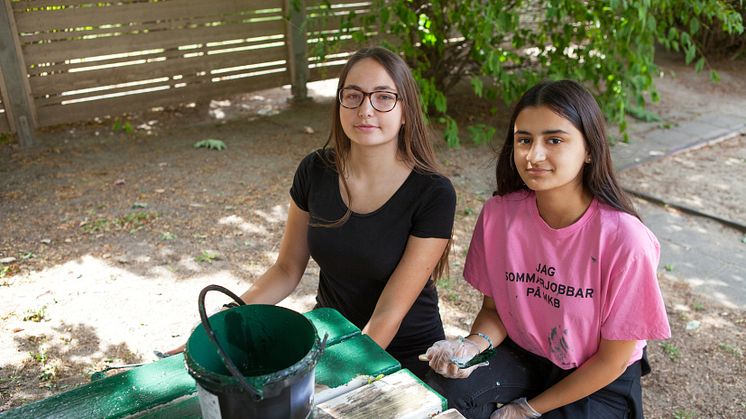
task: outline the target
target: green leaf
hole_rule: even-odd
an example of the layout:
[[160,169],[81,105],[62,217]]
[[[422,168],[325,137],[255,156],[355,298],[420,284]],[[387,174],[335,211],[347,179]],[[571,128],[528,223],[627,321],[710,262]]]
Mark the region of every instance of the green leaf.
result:
[[691,35],[695,35],[698,31],[700,27],[700,23],[698,19],[694,16],[691,21],[689,23],[689,30]]
[[452,148],[456,148],[459,147],[460,141],[458,133],[458,126],[455,120],[449,117],[446,117],[446,125],[444,133],[444,138],[448,146]]
[[712,70],[711,72],[710,70],[710,78],[713,83],[719,83],[720,81],[720,77],[718,73],[716,71]]
[[701,72],[704,66],[705,62],[705,61],[704,57],[700,57],[699,61],[698,59],[695,65],[695,72],[699,73],[700,72]]
[[493,139],[496,132],[496,128],[485,124],[476,124],[468,127],[467,129],[471,136],[473,142],[478,145],[489,143]]
[[474,92],[478,97],[482,97],[483,93],[483,82],[480,77],[476,76],[471,78],[471,84]]
[[695,57],[696,55],[696,48],[693,44],[689,44],[689,45],[686,49],[685,58],[685,62],[686,64],[690,64]]
[[214,139],[205,139],[194,143],[193,148],[204,148],[221,151],[227,147],[223,141]]
[[628,106],[626,109],[627,113],[637,119],[646,122],[658,122],[662,120],[660,116],[648,110],[641,106]]

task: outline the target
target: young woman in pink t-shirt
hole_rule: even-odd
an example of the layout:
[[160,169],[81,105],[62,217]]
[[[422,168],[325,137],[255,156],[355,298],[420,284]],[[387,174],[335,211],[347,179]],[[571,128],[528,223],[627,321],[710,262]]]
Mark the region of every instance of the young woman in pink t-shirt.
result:
[[[467,337],[436,342],[426,353],[433,371],[428,376],[428,383],[448,398],[450,405],[468,417],[513,418],[642,418],[641,376],[649,371],[645,350],[646,340],[670,338],[670,331],[656,275],[660,249],[657,239],[641,222],[636,211],[615,180],[602,114],[593,96],[576,82],[566,80],[539,84],[525,93],[515,108],[496,168],[497,184],[495,196],[486,202],[477,222],[464,269],[464,278],[484,295],[484,301]],[[492,347],[487,361],[465,369],[458,366]]]

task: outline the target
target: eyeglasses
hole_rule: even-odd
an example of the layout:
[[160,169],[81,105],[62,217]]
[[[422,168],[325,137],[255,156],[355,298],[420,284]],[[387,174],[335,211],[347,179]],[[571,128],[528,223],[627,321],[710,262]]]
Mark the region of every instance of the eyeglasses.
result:
[[356,88],[348,87],[350,88],[344,88],[339,91],[338,98],[340,105],[345,108],[352,109],[357,109],[363,102],[366,96],[368,97],[371,105],[376,111],[383,112],[388,112],[394,109],[399,98],[397,93],[385,91],[381,91],[365,92]]

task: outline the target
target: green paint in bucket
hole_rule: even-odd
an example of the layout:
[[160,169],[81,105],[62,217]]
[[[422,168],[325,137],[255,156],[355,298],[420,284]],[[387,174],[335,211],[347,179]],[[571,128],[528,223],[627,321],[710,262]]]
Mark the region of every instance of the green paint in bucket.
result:
[[212,289],[228,294],[238,302],[243,303],[236,295],[222,287],[211,285],[200,292],[199,306],[202,323],[192,333],[186,344],[185,359],[187,370],[197,383],[202,416],[208,418],[306,418],[310,416],[313,400],[315,367],[323,351],[324,343],[320,342],[314,325],[304,315],[288,309],[271,305],[244,305],[214,314],[208,318],[204,313],[204,294]]

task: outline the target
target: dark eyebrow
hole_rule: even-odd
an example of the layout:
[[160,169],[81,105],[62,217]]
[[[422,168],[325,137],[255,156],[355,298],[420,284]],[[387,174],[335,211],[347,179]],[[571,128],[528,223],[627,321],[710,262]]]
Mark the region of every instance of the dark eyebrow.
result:
[[[383,85],[374,87],[372,91],[388,91],[395,92],[395,88],[389,87],[391,86],[389,86]],[[356,85],[347,85],[342,88],[353,88],[357,90],[363,91],[363,90],[360,86]]]
[[[559,129],[555,129],[553,130],[547,130],[542,132],[543,135],[562,134],[569,134],[569,133],[563,130]],[[529,131],[519,130],[514,132],[514,134],[517,134],[532,135]]]

